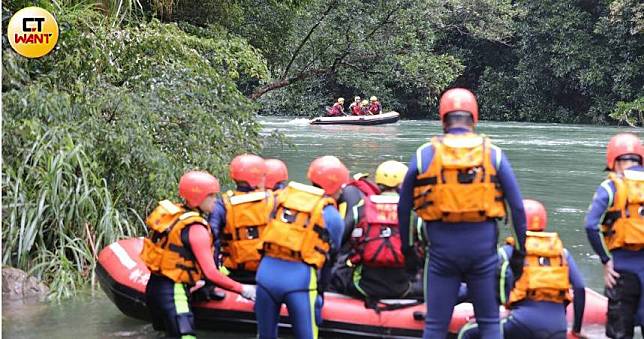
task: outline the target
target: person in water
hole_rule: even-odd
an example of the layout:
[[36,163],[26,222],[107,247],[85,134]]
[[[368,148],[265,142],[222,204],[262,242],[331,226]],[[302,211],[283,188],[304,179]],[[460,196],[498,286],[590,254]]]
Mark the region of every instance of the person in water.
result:
[[410,219],[412,207],[424,221],[428,247],[425,274],[425,299],[427,307],[424,332],[424,338],[445,338],[462,280],[469,286],[477,321],[482,338],[500,338],[499,309],[495,291],[495,273],[498,259],[496,249],[498,233],[496,220],[506,217],[506,200],[509,205],[516,242],[511,261],[516,278],[520,276],[525,254],[525,215],[518,183],[508,160],[500,148],[494,146],[488,138],[474,133],[474,129],[478,120],[478,106],[475,96],[467,89],[456,88],[445,91],[439,102],[439,114],[445,133],[420,147],[412,158],[402,186],[398,211],[403,252],[408,258],[413,258],[409,238]]
[[286,164],[282,161],[278,159],[266,159],[265,163],[267,171],[266,174],[266,180],[265,184],[267,190],[278,191],[286,187],[288,180],[288,170]]
[[225,192],[215,205],[214,210],[209,219],[213,234],[218,239],[219,249],[218,253],[221,258],[223,266],[230,272],[229,276],[238,281],[251,284],[255,284],[255,275],[260,257],[257,247],[274,205],[274,199],[272,194],[264,189],[267,168],[264,159],[258,156],[249,154],[244,154],[236,157],[230,162],[230,176],[236,184],[236,190]]
[[209,226],[203,215],[212,211],[216,197],[220,187],[216,178],[208,173],[199,171],[191,171],[184,174],[179,181],[179,195],[185,200],[185,205],[173,203],[164,199],[147,218],[146,223],[149,229],[149,233],[144,242],[141,258],[151,272],[145,291],[146,304],[152,317],[154,330],[164,331],[168,337],[179,338],[195,338],[194,319],[189,300],[189,289],[202,279],[206,279],[212,283],[225,289],[240,294],[246,299],[255,300],[255,287],[241,284],[221,274],[217,269],[213,256],[213,244]]
[[358,95],[354,98],[354,102],[351,103],[349,107],[349,109],[352,115],[361,115],[361,99]]
[[347,289],[349,294],[366,299],[368,307],[376,307],[378,299],[407,297],[411,291],[411,281],[405,270],[405,262],[401,249],[401,240],[398,221],[397,208],[399,199],[398,190],[407,171],[407,166],[397,161],[386,161],[379,165],[375,173],[375,181],[381,193],[365,196],[353,209],[354,222],[351,226],[351,245],[352,250],[347,263],[353,269],[351,282]]
[[373,115],[381,114],[382,110],[382,107],[380,103],[377,98],[378,97],[372,96],[371,96],[370,100],[369,109],[368,109],[370,114]]
[[606,326],[606,335],[610,338],[633,338],[634,326],[641,325],[644,318],[644,211],[644,168],[642,164],[644,150],[638,137],[629,133],[621,133],[612,137],[607,145],[606,163],[609,173],[607,179],[602,182],[596,190],[586,216],[585,225],[587,236],[594,251],[599,257],[604,267],[605,294],[608,298],[608,306]]
[[332,117],[339,116],[343,116],[344,114],[344,98],[338,98],[337,102],[333,105],[327,113],[327,116]]
[[[561,240],[556,232],[545,232],[547,225],[547,213],[543,205],[537,201],[527,199],[523,201],[527,223],[525,264],[523,273],[507,297],[504,291],[499,291],[501,300],[511,311],[510,315],[502,321],[504,338],[558,338],[565,339],[567,335],[566,307],[570,301],[574,300],[574,318],[573,327],[570,333],[570,337],[582,337],[581,332],[585,303],[585,287],[582,276],[569,252],[564,248]],[[514,238],[508,238],[505,245],[499,249],[502,270],[507,270],[508,261],[514,250]],[[475,322],[470,322],[463,327],[458,335],[458,339],[471,339],[480,338],[480,332]],[[506,276],[505,272],[500,272],[500,287],[513,285],[511,281],[503,281]],[[572,286],[574,298],[569,293]]]
[[317,291],[323,291],[328,278],[327,257],[340,247],[343,228],[343,222],[336,208],[336,201],[340,194],[341,188],[349,179],[348,171],[338,158],[330,156],[325,156],[312,161],[307,175],[313,186],[291,181],[278,196],[274,217],[266,228],[259,247],[263,254],[257,273],[258,294],[255,309],[258,327],[259,338],[277,338],[281,304],[286,304],[295,337],[299,339],[308,339],[317,338],[324,296]]

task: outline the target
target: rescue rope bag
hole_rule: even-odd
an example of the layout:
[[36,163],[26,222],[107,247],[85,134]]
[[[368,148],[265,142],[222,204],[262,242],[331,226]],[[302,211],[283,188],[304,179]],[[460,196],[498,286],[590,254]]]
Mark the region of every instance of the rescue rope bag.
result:
[[606,213],[602,222],[602,231],[609,250],[620,248],[631,250],[640,250],[644,248],[644,172],[629,170],[625,170],[623,176],[621,177],[613,173],[609,174],[609,179],[614,183],[616,191],[613,200],[613,204]]
[[[502,218],[506,216],[503,194],[497,176],[497,170],[491,159],[492,145],[488,138],[471,133],[463,135],[448,134],[444,136],[432,138],[431,142],[420,147],[417,152],[417,161],[419,165],[419,171],[414,190],[414,208],[417,214],[425,221],[441,221],[453,223],[462,222],[481,222],[489,219]],[[422,149],[432,146],[434,154],[430,165],[425,172],[421,174],[422,158]]]
[[254,192],[246,193],[228,191],[222,198],[226,211],[226,222],[222,234],[222,247],[223,265],[227,268],[235,270],[242,270],[256,271],[260,259],[260,255],[257,248],[262,234],[269,220],[274,203],[273,194],[269,191]]
[[140,256],[142,260],[152,273],[156,273],[167,277],[175,282],[193,284],[197,281],[202,279],[202,272],[194,256],[189,248],[187,236],[183,230],[190,225],[197,224],[206,228],[210,234],[207,221],[196,211],[189,211],[180,205],[175,204],[167,200],[162,200],[159,204],[147,218],[148,235],[144,239],[143,249]]
[[399,229],[397,209],[399,200],[399,197],[394,195],[373,195],[364,199],[364,215],[354,229],[352,233],[352,238],[354,253],[350,259],[353,264],[362,264],[368,267],[376,267],[399,268],[404,267],[404,259],[401,249],[401,241]]
[[555,232],[537,232],[527,231],[525,244],[526,248],[526,256],[524,262],[523,272],[519,279],[510,293],[509,304],[511,305],[525,299],[537,301],[545,301],[562,303],[571,301],[570,290],[569,269],[563,245],[557,233]]
[[320,269],[326,261],[330,247],[330,236],[324,225],[323,212],[324,207],[337,204],[332,198],[324,196],[324,189],[295,182],[291,182],[278,196],[275,211],[262,236],[262,240],[258,246],[263,254],[290,261],[300,261]]

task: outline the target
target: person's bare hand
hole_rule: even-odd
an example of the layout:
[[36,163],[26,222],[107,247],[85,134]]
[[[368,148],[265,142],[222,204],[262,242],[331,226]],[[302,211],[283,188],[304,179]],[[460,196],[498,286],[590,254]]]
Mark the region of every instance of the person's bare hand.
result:
[[612,259],[610,260],[604,264],[604,277],[605,285],[610,288],[614,287],[617,282],[617,280],[620,276],[620,274],[614,270],[613,263]]

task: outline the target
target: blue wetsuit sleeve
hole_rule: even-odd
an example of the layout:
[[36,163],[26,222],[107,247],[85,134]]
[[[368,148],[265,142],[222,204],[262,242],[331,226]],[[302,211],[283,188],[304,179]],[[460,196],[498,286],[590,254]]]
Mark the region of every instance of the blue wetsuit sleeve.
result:
[[578,269],[574,260],[568,251],[566,249],[566,259],[568,263],[569,269],[570,282],[572,286],[574,295],[573,304],[574,309],[574,313],[573,332],[579,332],[581,331],[584,312],[585,310],[585,284],[582,276]]
[[215,204],[213,211],[210,215],[208,221],[212,232],[215,238],[218,239],[220,231],[225,224],[226,216],[226,212],[224,204],[222,200],[218,199]]
[[602,183],[597,189],[594,195],[585,218],[585,227],[588,239],[594,251],[600,258],[602,263],[605,263],[610,260],[610,253],[604,243],[599,226],[604,214],[612,201],[612,197],[614,193],[614,188],[613,183],[607,180]]
[[503,152],[501,152],[501,159],[497,171],[499,181],[504,194],[504,197],[509,207],[511,213],[513,228],[513,237],[516,239],[515,246],[521,253],[525,253],[525,243],[526,221],[522,198],[518,183],[510,163]]
[[221,243],[220,234],[225,224],[226,218],[226,212],[223,200],[219,199],[215,202],[215,206],[208,219],[208,220],[214,240],[214,256],[216,264],[219,265],[219,255]]
[[402,253],[408,253],[411,247],[410,244],[410,238],[411,232],[410,219],[412,214],[413,200],[413,191],[418,173],[416,160],[416,156],[414,155],[409,163],[409,167],[401,187],[398,209],[399,227],[401,239],[401,245]]
[[329,205],[324,208],[323,213],[324,220],[326,229],[328,230],[331,242],[332,251],[336,251],[339,250],[342,244],[342,238],[344,230],[344,222],[335,206]]

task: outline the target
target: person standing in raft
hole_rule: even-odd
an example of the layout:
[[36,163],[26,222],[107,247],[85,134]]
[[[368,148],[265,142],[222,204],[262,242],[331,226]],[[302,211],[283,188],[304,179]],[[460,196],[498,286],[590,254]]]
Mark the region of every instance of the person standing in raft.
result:
[[266,159],[265,162],[267,170],[266,175],[266,184],[265,182],[266,189],[274,191],[278,191],[286,187],[288,180],[288,170],[286,164],[282,161],[278,159]]
[[379,299],[407,297],[411,291],[411,284],[410,279],[405,270],[405,262],[401,249],[401,240],[398,222],[397,208],[399,199],[398,190],[407,171],[407,166],[397,161],[386,161],[379,165],[375,174],[375,181],[382,193],[365,196],[353,209],[354,221],[351,234],[352,251],[347,264],[353,268],[353,277],[347,289],[349,294],[366,299],[368,307],[375,308]]
[[151,315],[154,329],[160,331],[165,330],[167,336],[175,338],[195,338],[194,321],[189,300],[189,288],[195,285],[199,280],[206,279],[212,283],[225,289],[240,294],[246,299],[255,300],[255,287],[241,284],[221,274],[217,269],[213,256],[213,243],[208,224],[202,215],[211,212],[220,187],[216,178],[206,172],[192,171],[184,174],[179,181],[179,194],[185,201],[185,205],[173,203],[164,199],[147,218],[146,223],[149,229],[149,233],[144,242],[141,258],[151,272],[145,292],[146,303]]
[[344,115],[344,98],[338,98],[337,102],[327,111],[327,116],[329,117],[342,116]]
[[516,278],[521,275],[525,250],[525,216],[519,187],[510,164],[501,149],[491,144],[489,139],[473,132],[478,119],[478,106],[475,96],[467,89],[455,88],[444,92],[439,103],[439,114],[445,133],[420,147],[412,158],[402,186],[398,213],[403,252],[408,260],[416,256],[408,238],[412,207],[425,223],[426,240],[429,244],[426,260],[425,279],[425,299],[427,307],[424,332],[424,338],[442,338],[446,337],[454,306],[456,302],[461,281],[467,282],[482,338],[500,338],[499,309],[495,291],[495,273],[498,261],[496,248],[498,235],[496,220],[506,217],[505,200],[509,204],[516,243],[511,262]]
[[361,106],[360,108],[361,103],[361,99],[358,95],[354,98],[354,102],[351,103],[349,107],[349,109],[352,115],[361,115]]
[[272,194],[264,190],[265,178],[267,169],[264,159],[258,156],[249,154],[245,154],[235,157],[230,163],[230,175],[236,186],[235,191],[228,191],[216,202],[214,210],[209,219],[212,231],[216,238],[220,240],[219,254],[223,261],[223,265],[230,273],[230,277],[238,281],[251,284],[255,284],[255,276],[260,257],[257,247],[274,205],[274,199]]
[[[511,286],[512,281],[504,281],[506,274],[502,271],[507,270],[508,261],[514,250],[514,239],[510,237],[506,240],[507,244],[499,249],[502,264],[499,276],[503,279],[499,282],[501,303],[505,304],[512,312],[503,322],[503,338],[557,338],[566,339],[567,333],[566,306],[573,299],[569,291],[572,285],[574,296],[574,317],[573,328],[570,333],[570,337],[582,338],[581,332],[585,303],[585,287],[582,276],[569,252],[564,248],[561,240],[556,232],[545,232],[547,224],[547,213],[543,205],[538,201],[526,199],[524,205],[527,223],[526,244],[526,256],[523,275],[515,282],[508,301],[503,286]],[[481,337],[475,322],[470,322],[461,329],[458,339],[473,339]]]
[[610,338],[633,338],[634,326],[641,325],[644,320],[644,203],[644,168],[642,164],[644,150],[638,137],[629,133],[621,133],[612,137],[608,143],[606,156],[608,177],[596,190],[585,219],[586,233],[592,247],[604,266],[605,293],[608,298],[608,306],[606,326],[606,335]]
[[340,247],[343,228],[343,222],[336,208],[336,200],[339,196],[341,187],[349,180],[349,172],[338,158],[331,156],[325,156],[312,161],[307,175],[313,186],[291,181],[278,196],[274,217],[266,228],[259,248],[263,254],[257,273],[258,298],[255,307],[258,326],[259,339],[277,338],[281,304],[286,304],[295,337],[299,339],[310,339],[318,337],[318,325],[321,321],[321,308],[323,304],[323,296],[317,291],[322,291],[329,279],[327,261],[328,256]]
[[370,100],[369,109],[368,109],[370,114],[372,115],[376,115],[381,114],[382,110],[382,107],[380,103],[377,98],[378,97],[372,96],[371,96]]

